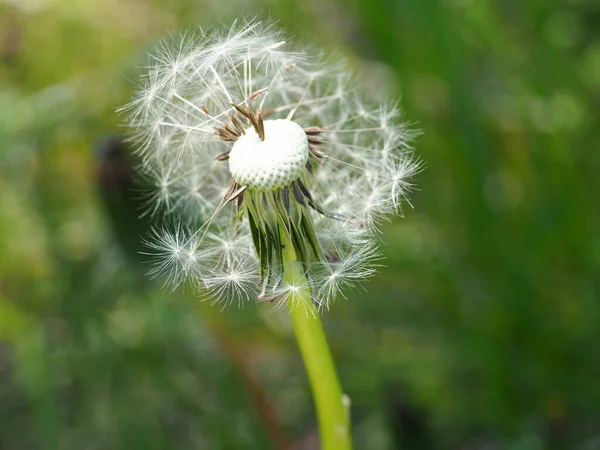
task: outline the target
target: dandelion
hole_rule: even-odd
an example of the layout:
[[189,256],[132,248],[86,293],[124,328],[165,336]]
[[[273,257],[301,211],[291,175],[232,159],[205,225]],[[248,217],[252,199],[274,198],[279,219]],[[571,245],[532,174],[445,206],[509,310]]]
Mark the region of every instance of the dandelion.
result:
[[[276,306],[289,306],[304,358],[314,358],[298,331],[308,319],[316,321],[311,332],[315,340],[321,331],[316,311],[328,308],[346,286],[357,285],[373,274],[379,255],[377,240],[379,223],[398,212],[411,189],[410,178],[419,168],[410,144],[414,135],[401,120],[399,108],[392,102],[373,102],[358,89],[346,66],[342,62],[332,63],[316,52],[294,49],[274,27],[257,21],[240,21],[225,29],[201,30],[198,35],[185,34],[165,40],[153,55],[151,64],[133,101],[123,109],[129,113],[128,119],[142,162],[140,171],[155,189],[148,198],[148,214],[169,216],[179,223],[175,230],[156,229],[148,244],[158,260],[152,273],[163,274],[173,285],[187,280],[215,301],[230,303],[252,299],[273,301]],[[338,422],[329,425],[338,435],[344,413],[336,377],[328,389],[339,394]],[[331,437],[322,424],[322,439],[334,442]],[[336,437],[349,442],[349,430],[344,437]]]
[[[354,283],[373,273],[371,266],[378,257],[377,251],[364,251],[365,246],[371,248],[380,222],[400,210],[401,203],[411,189],[410,178],[418,168],[409,146],[413,134],[400,120],[399,109],[392,103],[371,105],[362,98],[343,64],[327,65],[322,56],[290,50],[279,32],[258,22],[244,22],[223,31],[218,30],[166,40],[158,50],[135,98],[126,108],[143,163],[140,170],[155,188],[148,200],[148,213],[175,216],[191,233],[183,240],[182,229],[156,231],[153,246],[159,261],[155,273],[164,273],[175,283],[188,279],[204,291],[213,293],[216,300],[233,301],[226,292],[246,298],[277,299],[284,283],[282,244],[285,240],[292,245],[317,304],[326,309],[347,282]],[[214,287],[214,273],[231,274],[232,283],[239,279],[240,285],[226,291]],[[255,283],[247,283],[249,274],[259,273]],[[249,251],[247,241],[252,240],[256,251]],[[353,270],[336,269],[351,266]]]

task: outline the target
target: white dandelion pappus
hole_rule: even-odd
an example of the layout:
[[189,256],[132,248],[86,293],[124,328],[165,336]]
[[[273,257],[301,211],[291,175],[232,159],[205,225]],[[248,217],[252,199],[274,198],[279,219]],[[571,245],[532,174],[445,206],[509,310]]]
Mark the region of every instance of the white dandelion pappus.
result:
[[[364,99],[342,63],[328,64],[322,56],[295,51],[272,25],[251,21],[235,23],[226,29],[202,30],[196,37],[188,34],[165,41],[158,49],[133,101],[125,108],[142,163],[140,170],[156,187],[147,207],[152,215],[160,211],[183,224],[174,231],[155,231],[148,244],[159,259],[153,273],[164,273],[174,285],[188,279],[217,301],[231,302],[255,298],[282,301],[297,289],[310,287],[314,304],[327,308],[346,284],[353,285],[374,274],[374,261],[378,260],[377,224],[399,211],[411,187],[409,179],[419,168],[410,144],[414,134],[401,122],[399,109],[393,104],[372,104]],[[283,278],[282,232],[292,246],[305,274],[297,285]]]

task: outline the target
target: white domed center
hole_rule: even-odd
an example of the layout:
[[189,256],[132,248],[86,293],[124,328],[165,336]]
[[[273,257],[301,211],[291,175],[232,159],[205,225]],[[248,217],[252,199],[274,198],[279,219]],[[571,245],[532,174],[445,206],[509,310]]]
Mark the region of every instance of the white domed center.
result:
[[229,155],[229,167],[233,178],[240,185],[263,191],[281,189],[300,177],[304,170],[309,157],[309,150],[307,137],[302,127],[292,121],[286,119],[264,120],[264,130],[265,140],[261,140],[255,130],[251,127],[242,135],[235,142]]

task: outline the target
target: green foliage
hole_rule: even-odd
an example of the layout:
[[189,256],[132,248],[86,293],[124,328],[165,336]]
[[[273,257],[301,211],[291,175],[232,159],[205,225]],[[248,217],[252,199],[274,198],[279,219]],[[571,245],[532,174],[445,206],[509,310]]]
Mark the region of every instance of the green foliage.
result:
[[[356,449],[596,448],[600,434],[600,301],[600,211],[598,94],[600,87],[600,7],[593,1],[366,0],[292,3],[263,1],[252,6],[238,4],[244,14],[266,7],[291,34],[346,54],[374,90],[387,84],[401,94],[406,117],[424,132],[416,146],[427,167],[415,180],[418,189],[405,218],[385,226],[386,266],[364,291],[351,292],[324,318],[346,392],[351,398]],[[286,448],[286,441],[309,443],[316,425],[304,372],[285,315],[250,306],[218,312],[187,292],[171,294],[145,276],[138,243],[148,225],[136,213],[139,197],[128,188],[132,161],[106,153],[121,131],[115,108],[127,102],[145,48],[167,31],[235,16],[235,3],[204,1],[100,2],[27,0],[0,4],[0,449]],[[263,411],[265,397],[276,414]]]

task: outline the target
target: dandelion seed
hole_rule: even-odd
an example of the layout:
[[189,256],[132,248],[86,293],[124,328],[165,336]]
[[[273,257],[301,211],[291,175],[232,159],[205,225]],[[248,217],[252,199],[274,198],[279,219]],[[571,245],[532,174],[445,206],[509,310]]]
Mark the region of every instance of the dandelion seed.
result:
[[[420,169],[410,147],[414,134],[401,121],[399,110],[393,102],[381,104],[365,99],[342,63],[330,64],[321,56],[296,50],[274,27],[256,21],[238,22],[226,29],[202,30],[197,37],[189,34],[167,40],[159,47],[133,101],[125,107],[141,159],[141,171],[157,188],[149,198],[148,211],[155,215],[159,210],[182,223],[174,232],[156,231],[147,240],[158,261],[152,273],[163,274],[174,284],[188,279],[216,300],[228,303],[250,299],[273,300],[280,306],[296,290],[310,288],[314,304],[326,309],[346,285],[355,285],[373,274],[379,254],[376,241],[378,223],[398,213],[412,187],[408,179]],[[303,275],[297,283],[283,277],[282,236],[292,245]]]

